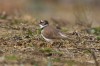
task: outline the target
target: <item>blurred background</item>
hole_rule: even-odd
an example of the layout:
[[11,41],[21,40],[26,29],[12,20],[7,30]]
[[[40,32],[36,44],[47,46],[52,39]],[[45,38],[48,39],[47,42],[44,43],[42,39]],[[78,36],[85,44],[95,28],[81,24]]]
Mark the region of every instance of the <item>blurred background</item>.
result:
[[69,24],[73,25],[82,23],[83,26],[83,23],[88,24],[86,23],[91,24],[92,24],[92,27],[99,26],[100,26],[100,13],[99,15],[100,7],[99,9],[100,5],[100,0],[0,0],[0,13],[4,14],[6,13],[7,15],[16,16],[24,16],[23,19],[26,18],[24,19],[29,18],[33,18],[38,20],[43,19],[45,19],[55,23],[57,23],[61,26],[65,26],[65,24],[69,26]]
[[[0,0],[0,66],[45,66],[100,66],[99,63],[100,65],[100,0]],[[44,20],[48,20],[50,24],[51,25],[60,29],[61,29],[62,32],[64,32],[68,39],[66,40],[58,40],[56,41],[51,44],[50,43],[45,41],[41,35],[41,30],[38,24],[41,19]],[[20,64],[18,65],[13,65],[15,64]]]

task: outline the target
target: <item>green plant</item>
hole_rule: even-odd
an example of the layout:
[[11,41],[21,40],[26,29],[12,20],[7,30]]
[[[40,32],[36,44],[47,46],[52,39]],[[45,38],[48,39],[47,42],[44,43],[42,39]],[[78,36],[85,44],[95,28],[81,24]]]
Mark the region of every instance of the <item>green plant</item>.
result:
[[48,58],[48,62],[47,66],[52,66],[52,60],[49,56]]
[[86,54],[91,53],[87,50],[84,50],[84,54],[85,52]]
[[95,36],[96,35],[100,35],[100,27],[96,27],[91,29],[95,30],[94,31]]
[[32,31],[28,29],[27,31],[27,35],[32,36],[33,36],[33,32]]
[[17,57],[14,55],[10,55],[12,56],[6,56],[4,57],[8,60],[17,60]]
[[97,40],[100,40],[100,36],[97,36]]
[[75,63],[75,61],[73,60],[68,60],[67,62],[68,66],[73,66]]
[[52,53],[60,55],[64,54],[60,51],[53,51]]
[[62,60],[59,58],[53,58],[52,61],[55,62],[60,62]]
[[43,52],[51,53],[52,51],[52,49],[50,48],[41,48],[40,51]]

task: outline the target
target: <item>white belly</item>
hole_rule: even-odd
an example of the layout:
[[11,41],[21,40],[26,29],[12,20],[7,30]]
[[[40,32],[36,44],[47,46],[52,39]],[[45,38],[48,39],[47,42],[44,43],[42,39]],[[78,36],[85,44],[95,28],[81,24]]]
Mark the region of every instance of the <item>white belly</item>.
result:
[[41,35],[45,40],[49,42],[54,42],[52,40],[45,37],[41,34]]

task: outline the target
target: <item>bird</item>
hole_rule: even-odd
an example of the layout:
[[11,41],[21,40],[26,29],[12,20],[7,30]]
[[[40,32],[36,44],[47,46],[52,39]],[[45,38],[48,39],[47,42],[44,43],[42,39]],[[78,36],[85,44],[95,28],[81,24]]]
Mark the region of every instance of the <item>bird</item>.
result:
[[45,41],[53,43],[51,42],[54,42],[55,39],[66,39],[68,37],[66,35],[61,32],[60,31],[60,30],[55,27],[49,25],[49,22],[46,20],[40,20],[39,25],[41,29],[41,35],[44,39]]

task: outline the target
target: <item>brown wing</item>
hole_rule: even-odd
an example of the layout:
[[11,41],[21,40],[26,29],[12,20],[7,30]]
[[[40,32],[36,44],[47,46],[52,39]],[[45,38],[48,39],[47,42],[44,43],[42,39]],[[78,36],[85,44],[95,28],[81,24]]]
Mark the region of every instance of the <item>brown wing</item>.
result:
[[59,33],[59,29],[58,31],[56,28],[49,26],[47,26],[47,28],[46,26],[42,32],[43,36],[47,37],[45,38],[54,39],[61,39],[62,38]]

